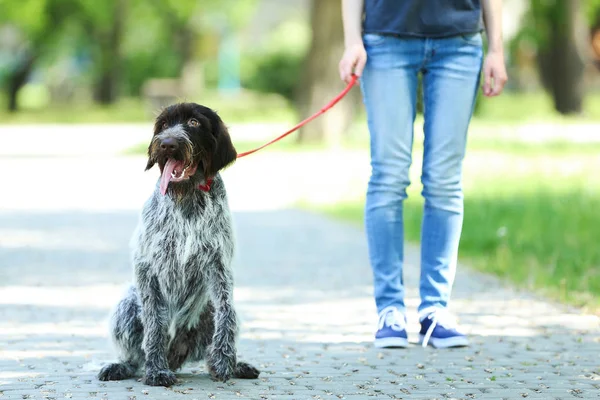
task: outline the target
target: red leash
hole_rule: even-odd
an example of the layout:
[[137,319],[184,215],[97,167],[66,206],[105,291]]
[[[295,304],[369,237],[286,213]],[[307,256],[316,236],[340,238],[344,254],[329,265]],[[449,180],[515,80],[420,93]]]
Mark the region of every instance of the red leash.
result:
[[338,94],[335,98],[326,105],[319,111],[301,122],[283,134],[267,143],[257,148],[238,154],[237,158],[240,158],[249,155],[282,139],[300,128],[309,122],[313,120],[323,114],[331,108],[343,98],[351,89],[357,80],[357,75],[352,74],[351,80],[344,90]]
[[[332,100],[320,110],[311,116],[302,121],[292,128],[278,137],[259,147],[245,152],[239,153],[237,156],[238,159],[251,154],[268,146],[282,139],[326,112],[336,104],[352,89],[358,78],[356,75],[352,74],[350,82],[342,92],[341,92]],[[199,185],[199,189],[203,191],[209,191],[213,179],[209,179],[207,183]]]

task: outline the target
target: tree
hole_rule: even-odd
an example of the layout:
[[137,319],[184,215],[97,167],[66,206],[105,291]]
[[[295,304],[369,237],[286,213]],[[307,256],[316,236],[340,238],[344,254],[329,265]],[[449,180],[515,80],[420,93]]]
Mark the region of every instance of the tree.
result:
[[93,86],[94,100],[101,104],[112,104],[118,99],[121,80],[122,57],[121,50],[129,0],[105,0],[101,2],[94,0],[74,0],[74,9],[73,13],[76,17],[85,36],[84,42],[91,52],[94,63],[94,74],[95,80]]
[[0,0],[0,22],[13,26],[21,34],[22,40],[15,52],[16,62],[8,77],[6,85],[9,111],[17,111],[17,99],[18,93],[39,61],[57,51],[56,47],[64,35],[76,35],[79,43],[90,49],[96,70],[93,74],[96,78],[95,89],[96,99],[102,103],[111,103],[116,99],[120,58],[119,49],[123,28],[124,3],[128,0],[108,0],[101,2],[90,0],[22,0],[18,2],[14,0]]
[[[101,104],[113,104],[122,93],[137,94],[144,81],[150,77],[170,77],[190,75],[187,71],[197,71],[201,60],[215,57],[215,47],[210,45],[218,40],[197,40],[207,31],[212,31],[212,38],[219,35],[216,15],[221,16],[231,30],[237,30],[245,23],[257,0],[224,0],[217,2],[206,0],[77,0],[0,0],[0,26],[7,26],[17,32],[19,39],[11,54],[10,70],[6,72],[2,88],[6,90],[10,110],[17,110],[17,95],[34,69],[43,70],[44,63],[55,63],[59,59],[75,59],[80,69],[82,60],[89,60],[86,71],[78,77],[90,82],[94,99]],[[189,87],[189,79],[183,86]]]
[[25,84],[42,50],[44,41],[47,37],[44,32],[49,24],[48,13],[44,11],[48,8],[47,0],[23,0],[19,4],[5,0],[0,2],[0,23],[4,23],[12,26],[20,34],[20,38],[14,47],[15,61],[12,68],[8,74],[6,87],[8,102],[8,112],[16,112],[18,107],[17,100],[18,92]]
[[560,114],[578,114],[582,112],[585,90],[583,77],[586,65],[589,61],[589,24],[587,18],[593,6],[597,8],[598,0],[550,0],[544,1],[532,0],[525,24],[525,36],[538,45],[537,60],[541,81],[546,90],[551,94],[554,102],[554,107]]
[[[341,10],[341,2],[336,0],[312,0],[310,20],[313,34],[309,51],[305,63],[297,94],[296,107],[301,119],[305,118],[317,111],[342,90],[345,84],[340,80],[337,67],[344,50],[344,43]],[[349,127],[360,100],[360,91],[355,87],[344,99],[322,116],[300,130],[298,137],[299,142],[318,142],[325,141],[331,144],[339,142],[343,134]]]

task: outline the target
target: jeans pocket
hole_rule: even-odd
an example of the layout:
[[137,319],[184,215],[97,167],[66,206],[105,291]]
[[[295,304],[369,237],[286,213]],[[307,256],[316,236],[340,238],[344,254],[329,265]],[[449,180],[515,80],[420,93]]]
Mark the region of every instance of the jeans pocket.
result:
[[482,45],[482,37],[481,33],[478,32],[476,33],[463,34],[457,36],[463,43],[478,46]]
[[363,34],[363,42],[364,46],[369,46],[371,47],[376,46],[384,42],[385,38],[385,36],[380,34],[372,33],[367,33]]

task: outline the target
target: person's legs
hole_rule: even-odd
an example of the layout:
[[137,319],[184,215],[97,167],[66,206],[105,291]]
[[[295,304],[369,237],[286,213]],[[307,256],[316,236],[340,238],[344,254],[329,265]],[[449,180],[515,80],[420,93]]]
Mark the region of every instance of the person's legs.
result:
[[[405,40],[393,37],[367,34],[364,38],[365,47],[367,51],[367,63],[360,81],[367,113],[370,136],[372,173],[368,185],[365,210],[365,221],[370,262],[373,271],[375,304],[380,317],[380,331],[405,313],[404,292],[402,273],[403,255],[403,201],[406,197],[406,189],[409,184],[409,173],[413,136],[413,126],[416,109],[417,74],[423,60],[423,40],[413,39]],[[384,314],[393,309],[399,311],[386,322]],[[402,325],[403,321],[397,323]]]
[[[465,152],[468,128],[478,90],[483,53],[481,34],[429,40],[430,50],[423,76],[425,132],[422,179],[423,193],[425,200],[421,240],[421,272],[420,285],[421,303],[419,307],[420,321],[433,313],[447,309],[454,281],[463,219],[462,165]],[[449,340],[447,344],[466,344],[466,337],[460,340]],[[444,345],[443,341],[438,340],[438,348]],[[433,334],[432,345],[435,338]]]

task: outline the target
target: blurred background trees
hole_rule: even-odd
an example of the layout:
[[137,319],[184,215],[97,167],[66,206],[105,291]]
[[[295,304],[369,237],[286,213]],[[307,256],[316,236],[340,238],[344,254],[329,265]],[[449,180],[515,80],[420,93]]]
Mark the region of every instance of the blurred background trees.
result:
[[[523,55],[527,46],[534,55],[541,85],[552,97],[555,109],[562,114],[580,114],[583,110],[583,101],[586,94],[586,87],[590,80],[595,78],[597,67],[593,68],[592,60],[597,59],[600,55],[592,44],[594,33],[600,26],[600,0],[545,0],[543,1],[531,1],[523,20],[523,26],[512,44],[515,56]],[[514,67],[519,68],[518,62]]]
[[[63,110],[69,107],[134,107],[147,113],[138,113],[140,119],[169,102],[185,99],[239,107],[285,108],[292,111],[285,118],[286,122],[303,118],[316,111],[344,87],[337,74],[337,64],[343,50],[340,0],[147,0],[0,0],[0,104],[3,114],[44,110]],[[586,114],[585,100],[598,92],[600,57],[600,0],[505,0],[506,41],[510,80],[507,92],[513,94],[546,93],[557,113],[564,115]],[[313,123],[310,130],[303,130],[298,137],[303,142],[323,141],[336,142],[347,130],[352,117],[362,112],[359,89],[355,91],[325,117]]]

